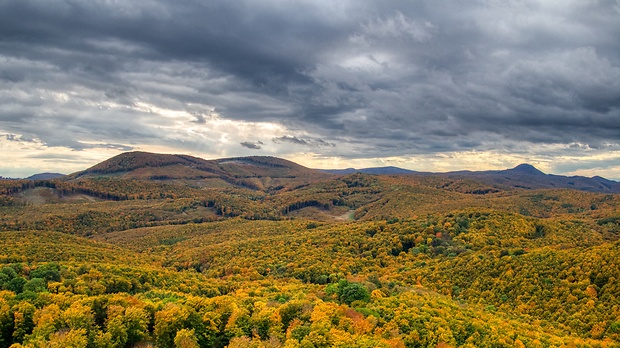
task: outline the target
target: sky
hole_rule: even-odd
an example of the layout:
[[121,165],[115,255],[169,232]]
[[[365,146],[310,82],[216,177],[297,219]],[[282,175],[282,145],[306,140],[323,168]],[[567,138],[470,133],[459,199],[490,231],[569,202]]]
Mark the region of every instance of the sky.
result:
[[127,150],[189,154],[207,159],[256,155],[282,157],[312,168],[395,166],[424,171],[508,169],[527,162],[548,173],[620,178],[620,0],[427,0],[345,0],[333,1],[311,0],[0,0],[0,176],[21,177],[40,172],[74,173]]

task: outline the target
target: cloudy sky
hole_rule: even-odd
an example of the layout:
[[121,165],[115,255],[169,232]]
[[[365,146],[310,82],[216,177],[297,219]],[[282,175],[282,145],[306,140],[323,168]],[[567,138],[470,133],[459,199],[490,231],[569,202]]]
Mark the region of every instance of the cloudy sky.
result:
[[257,155],[280,156],[317,169],[392,165],[417,170],[504,169],[526,161],[549,173],[620,178],[620,0],[474,0],[332,1],[310,0],[0,0],[0,175],[18,177],[44,171],[68,173],[85,168],[114,155],[131,150],[190,154],[205,158]]

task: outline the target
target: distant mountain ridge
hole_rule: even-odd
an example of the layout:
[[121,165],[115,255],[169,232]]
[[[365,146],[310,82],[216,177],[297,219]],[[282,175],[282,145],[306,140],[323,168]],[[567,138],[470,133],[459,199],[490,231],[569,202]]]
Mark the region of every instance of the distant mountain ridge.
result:
[[360,173],[382,175],[432,175],[460,179],[472,179],[487,184],[502,187],[509,187],[529,189],[552,188],[566,188],[586,191],[606,193],[620,193],[620,183],[597,176],[591,178],[580,176],[567,176],[547,174],[529,164],[524,163],[510,169],[500,170],[478,171],[457,171],[442,173],[420,172],[391,166],[385,167],[378,167],[358,169],[350,168],[339,170],[323,170],[326,172],[341,175],[346,175],[356,173]]
[[66,176],[65,174],[57,173],[50,173],[47,172],[43,173],[37,173],[25,178],[13,178],[0,176],[0,180],[48,180],[57,179]]
[[28,180],[48,180],[60,178],[65,176],[65,174],[57,173],[51,173],[47,172],[45,173],[40,173],[32,175],[26,178]]
[[388,166],[384,167],[375,167],[359,169],[352,168],[340,169],[327,169],[322,171],[332,174],[342,175],[346,175],[358,173],[370,174],[379,175],[390,175],[413,174],[419,174],[423,172],[421,172],[410,170],[392,166]]
[[467,178],[495,185],[512,187],[529,189],[552,188],[566,188],[592,192],[611,193],[620,193],[620,183],[599,177],[567,176],[547,174],[528,164],[520,164],[514,168],[505,170],[473,172],[463,173],[445,173],[444,176],[459,178]]
[[208,160],[187,155],[161,154],[135,151],[120,154],[83,171],[66,176],[67,180],[92,177],[112,177],[128,179],[153,180],[181,180],[193,182],[197,185],[208,187],[224,187],[235,186],[258,190],[279,190],[285,188],[292,188],[335,175],[348,175],[358,173],[377,175],[406,175],[435,176],[457,180],[467,179],[500,189],[520,188],[525,189],[563,188],[602,193],[620,193],[620,183],[600,177],[567,176],[547,174],[529,164],[521,164],[513,168],[502,170],[476,171],[458,171],[442,173],[419,172],[391,166],[359,169],[325,170],[311,169],[281,158],[265,156],[258,156],[227,158]]

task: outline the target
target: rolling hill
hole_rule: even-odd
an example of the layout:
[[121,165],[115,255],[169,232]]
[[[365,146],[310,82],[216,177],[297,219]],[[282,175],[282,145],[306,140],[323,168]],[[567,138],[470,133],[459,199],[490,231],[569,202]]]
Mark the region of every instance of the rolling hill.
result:
[[48,180],[61,178],[65,176],[65,174],[55,173],[49,173],[45,172],[47,173],[40,173],[32,175],[26,178],[28,180]]
[[115,178],[162,181],[178,181],[191,182],[203,187],[243,187],[258,190],[279,189],[296,185],[327,177],[325,173],[304,167],[293,162],[274,157],[258,156],[206,160],[186,155],[159,154],[144,152],[128,152],[116,156],[83,171],[69,175],[68,179],[73,180],[89,178]]

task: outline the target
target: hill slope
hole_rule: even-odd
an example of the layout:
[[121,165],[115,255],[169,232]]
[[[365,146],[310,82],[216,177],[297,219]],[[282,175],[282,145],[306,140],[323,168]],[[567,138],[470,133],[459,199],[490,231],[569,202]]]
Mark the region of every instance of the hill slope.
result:
[[144,152],[128,152],[113,157],[90,168],[70,175],[68,179],[76,179],[109,177],[127,179],[154,180],[186,180],[195,181],[200,186],[228,187],[233,186],[243,187],[258,190],[262,190],[280,186],[285,187],[294,185],[300,182],[307,182],[319,178],[327,177],[329,175],[319,171],[307,168],[290,161],[274,157],[258,156],[231,158],[208,160],[186,155],[159,154]]

